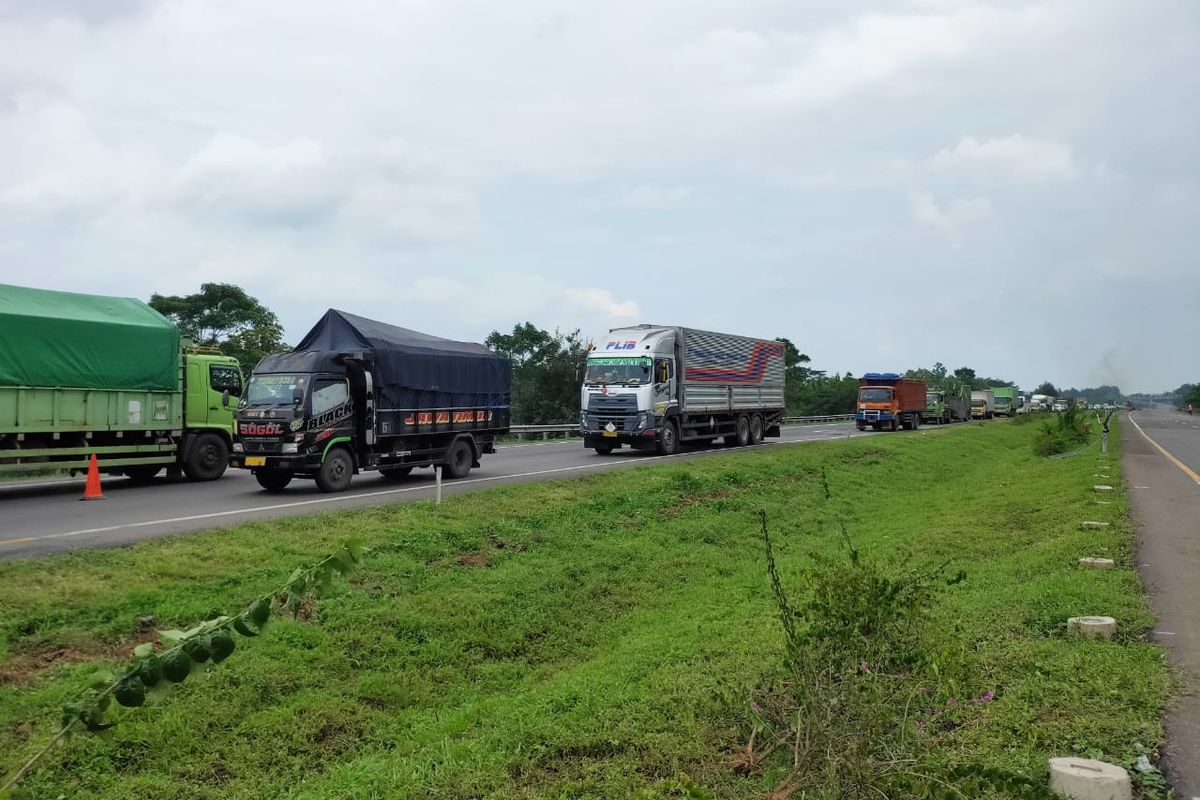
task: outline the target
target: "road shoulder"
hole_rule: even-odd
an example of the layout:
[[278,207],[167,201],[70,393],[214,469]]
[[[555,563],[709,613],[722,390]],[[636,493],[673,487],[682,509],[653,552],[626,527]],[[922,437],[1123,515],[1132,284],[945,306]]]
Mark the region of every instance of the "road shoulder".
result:
[[1165,770],[1178,798],[1200,797],[1200,618],[1200,536],[1196,535],[1200,513],[1200,490],[1189,477],[1157,450],[1133,424],[1120,425],[1123,461],[1133,515],[1138,525],[1138,558],[1141,576],[1148,590],[1158,622],[1154,635],[1167,649],[1173,663],[1184,674],[1185,692],[1173,705],[1166,719],[1167,740],[1164,754]]

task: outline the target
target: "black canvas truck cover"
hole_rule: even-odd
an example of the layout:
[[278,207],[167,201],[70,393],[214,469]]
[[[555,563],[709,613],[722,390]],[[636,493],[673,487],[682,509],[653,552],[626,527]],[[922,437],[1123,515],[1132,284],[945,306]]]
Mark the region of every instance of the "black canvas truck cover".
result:
[[511,362],[479,344],[448,340],[336,310],[330,309],[290,352],[266,357],[254,371],[260,373],[340,371],[334,360],[338,355],[362,353],[371,363],[379,410],[401,410],[480,407],[508,409],[511,383]]

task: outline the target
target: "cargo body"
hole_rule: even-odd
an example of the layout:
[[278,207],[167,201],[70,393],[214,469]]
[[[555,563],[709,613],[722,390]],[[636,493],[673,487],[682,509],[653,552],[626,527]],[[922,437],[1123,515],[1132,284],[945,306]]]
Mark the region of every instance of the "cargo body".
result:
[[509,431],[511,362],[478,344],[447,340],[331,309],[292,351],[265,357],[254,370],[237,412],[237,437],[229,465],[250,470],[267,491],[281,491],[296,477],[314,479],[324,492],[347,489],[353,474],[374,469],[393,479],[406,475],[415,467],[442,466],[451,478],[464,477],[483,455],[494,452],[494,438]]
[[986,390],[976,390],[971,392],[971,415],[973,419],[991,419],[993,416],[995,403],[991,388]]
[[942,424],[970,420],[970,389],[966,384],[952,380],[948,380],[940,386],[930,386],[927,393],[926,410],[921,421]]
[[994,405],[993,411],[993,415],[998,417],[1000,416],[1009,417],[1015,415],[1017,411],[1017,392],[1015,388],[1009,387],[992,387],[990,391],[992,392]]
[[917,429],[920,425],[927,406],[928,392],[926,382],[902,377],[896,373],[865,373],[860,380],[859,390],[854,418],[858,430],[864,430],[869,426],[875,430]]
[[215,479],[224,473],[231,444],[234,400],[242,391],[242,376],[236,359],[190,347],[171,322],[140,301],[0,285],[0,431],[0,473],[76,472],[86,469],[93,453],[102,472],[146,480],[165,468],[182,471],[195,480]]
[[766,436],[777,436],[784,413],[784,348],[779,342],[674,326],[643,325],[613,329],[588,353],[581,395],[581,430],[585,445],[603,455],[625,445],[638,449],[652,449],[662,454],[673,454],[681,443],[709,444],[720,438],[733,447],[760,443]]

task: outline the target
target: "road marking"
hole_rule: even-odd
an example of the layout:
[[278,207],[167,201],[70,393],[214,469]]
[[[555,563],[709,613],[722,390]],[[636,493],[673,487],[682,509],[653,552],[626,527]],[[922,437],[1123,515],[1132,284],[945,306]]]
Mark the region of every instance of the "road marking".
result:
[[[1160,445],[1144,431],[1131,414],[1130,420],[1141,435],[1163,455],[1189,477],[1200,487],[1200,474],[1193,470]],[[1149,488],[1147,487],[1134,487],[1137,488]]]
[[22,543],[32,541],[34,541],[34,537],[23,537],[11,539],[0,540],[0,545],[6,545]]

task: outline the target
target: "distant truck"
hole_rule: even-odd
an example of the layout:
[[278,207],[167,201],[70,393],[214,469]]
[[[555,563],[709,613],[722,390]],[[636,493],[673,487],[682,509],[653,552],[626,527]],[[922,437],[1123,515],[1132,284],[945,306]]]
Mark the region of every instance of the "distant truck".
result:
[[495,438],[509,432],[511,363],[481,345],[448,340],[330,309],[291,352],[267,356],[255,367],[237,411],[237,434],[230,466],[251,470],[261,487],[271,492],[284,490],[295,477],[313,479],[324,493],[345,490],[356,472],[378,470],[385,478],[402,478],[415,467],[441,465],[449,478],[464,478],[482,455],[494,452]]
[[1031,411],[1049,411],[1052,404],[1055,398],[1051,396],[1042,394],[1033,394],[1030,399],[1029,406]]
[[930,386],[927,393],[926,408],[923,421],[932,421],[942,424],[958,421],[964,421],[970,419],[970,389],[966,384],[953,380],[948,380],[940,386]]
[[0,473],[84,472],[93,453],[103,474],[122,474],[142,483],[165,469],[184,472],[191,480],[215,480],[225,472],[233,434],[233,402],[242,392],[242,377],[237,360],[210,349],[192,347],[169,320],[139,300],[0,285]]
[[994,405],[993,411],[993,415],[998,417],[1000,416],[1009,417],[1015,415],[1017,408],[1017,393],[1015,388],[1009,387],[992,387],[990,391],[992,392]]
[[854,416],[857,430],[865,430],[868,425],[875,430],[888,429],[894,431],[901,427],[912,431],[919,427],[927,406],[928,391],[925,381],[905,378],[896,373],[865,373],[860,380],[856,411]]
[[995,403],[993,392],[990,388],[986,390],[976,390],[971,392],[971,415],[973,419],[991,419],[994,413]]
[[676,326],[640,325],[613,329],[588,353],[581,393],[580,429],[585,446],[604,456],[623,446],[670,455],[677,451],[681,443],[710,444],[720,436],[729,447],[761,443],[765,437],[778,437],[784,412],[784,346],[779,342]]

